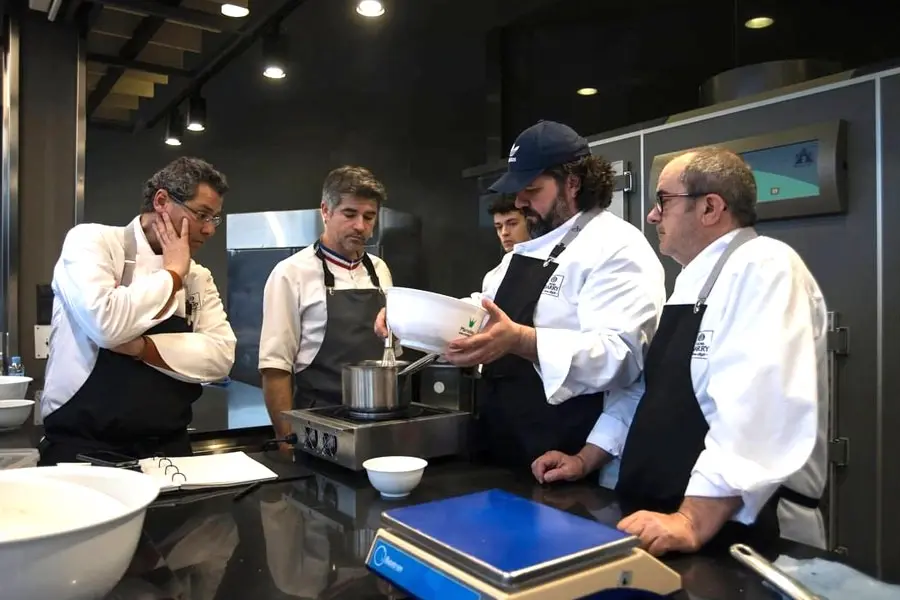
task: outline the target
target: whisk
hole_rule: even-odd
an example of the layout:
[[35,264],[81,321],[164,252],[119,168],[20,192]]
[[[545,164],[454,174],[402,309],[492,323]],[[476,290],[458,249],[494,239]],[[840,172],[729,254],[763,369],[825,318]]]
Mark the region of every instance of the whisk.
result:
[[385,339],[385,346],[382,358],[382,366],[394,367],[396,363],[396,358],[393,346],[393,334],[389,326],[387,329],[387,335]]

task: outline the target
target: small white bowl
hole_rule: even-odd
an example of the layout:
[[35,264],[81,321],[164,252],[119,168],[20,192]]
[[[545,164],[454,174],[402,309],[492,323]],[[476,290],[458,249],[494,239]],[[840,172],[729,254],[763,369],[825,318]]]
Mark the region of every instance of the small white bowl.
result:
[[0,376],[0,399],[19,399],[25,397],[29,383],[33,381],[33,378],[24,376]]
[[22,426],[28,418],[35,403],[33,400],[19,399],[2,399],[0,402],[0,430],[15,428]]
[[385,498],[402,498],[408,496],[421,480],[428,461],[421,458],[408,456],[384,456],[370,459],[364,462],[363,466],[366,470],[370,482]]

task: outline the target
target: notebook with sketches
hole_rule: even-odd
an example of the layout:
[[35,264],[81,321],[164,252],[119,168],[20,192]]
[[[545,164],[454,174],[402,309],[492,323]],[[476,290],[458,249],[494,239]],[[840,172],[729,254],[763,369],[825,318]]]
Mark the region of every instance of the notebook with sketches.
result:
[[141,470],[158,481],[162,493],[177,490],[191,490],[214,487],[226,487],[246,484],[262,481],[277,479],[277,474],[243,452],[228,452],[230,453],[185,457],[156,457],[139,460]]

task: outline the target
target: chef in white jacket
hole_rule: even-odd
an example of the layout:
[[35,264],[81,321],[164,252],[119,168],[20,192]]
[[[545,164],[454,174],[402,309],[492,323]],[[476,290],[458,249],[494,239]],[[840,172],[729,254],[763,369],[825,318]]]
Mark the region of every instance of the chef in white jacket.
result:
[[533,471],[540,482],[578,478],[619,456],[618,481],[608,470],[601,474],[601,484],[616,487],[625,516],[618,527],[637,536],[651,552],[721,550],[736,542],[762,549],[782,537],[825,548],[824,524],[818,505],[826,480],[826,443],[828,406],[826,358],[826,306],[818,285],[798,254],[784,243],[755,234],[757,188],[751,168],[739,156],[725,149],[705,148],[674,158],[660,174],[655,205],[647,220],[657,228],[661,251],[683,265],[648,353],[644,378],[630,389],[613,393],[619,419],[601,417],[576,458],[554,451],[536,460]]
[[77,454],[110,451],[137,458],[162,453],[175,456],[191,454],[187,428],[192,419],[192,404],[201,394],[201,384],[225,378],[233,365],[236,340],[210,271],[190,259],[220,225],[223,197],[228,188],[225,177],[204,160],[182,157],[166,166],[146,181],[140,215],[125,227],[79,224],[67,233],[53,276],[54,301],[51,325],[51,342],[41,406],[46,436],[39,446],[42,464],[76,461]]
[[380,207],[387,197],[384,185],[366,168],[348,165],[334,169],[326,177],[322,187],[321,208],[325,231],[317,242],[278,263],[270,274],[265,286],[258,361],[267,408],[277,433],[284,438],[291,432],[290,424],[282,418],[282,412],[295,409],[342,405],[341,365],[366,360],[381,360],[385,344],[372,332],[372,321],[385,304],[384,290],[392,286],[391,274],[384,260],[365,252],[365,244],[373,234]]
[[[487,443],[486,458],[492,463],[522,470],[530,469],[532,461],[548,450],[561,447],[576,452],[603,410],[606,391],[633,384],[643,369],[644,353],[654,333],[665,298],[664,272],[660,261],[639,229],[609,212],[615,175],[608,161],[591,154],[587,141],[566,125],[543,120],[521,133],[510,150],[507,173],[491,186],[494,191],[516,195],[516,205],[526,213],[533,239],[518,244],[504,257],[499,274],[484,291],[483,305],[491,317],[483,332],[452,342],[446,358],[460,367],[483,364],[484,394],[479,398],[481,435],[477,437]],[[383,316],[375,327],[385,335]]]
[[[507,253],[513,250],[516,244],[523,242],[531,239],[525,214],[515,203],[515,197],[510,195],[500,195],[489,205],[488,212],[492,218],[495,231],[503,249]],[[502,262],[483,276],[482,292],[491,286],[493,280],[502,270]]]

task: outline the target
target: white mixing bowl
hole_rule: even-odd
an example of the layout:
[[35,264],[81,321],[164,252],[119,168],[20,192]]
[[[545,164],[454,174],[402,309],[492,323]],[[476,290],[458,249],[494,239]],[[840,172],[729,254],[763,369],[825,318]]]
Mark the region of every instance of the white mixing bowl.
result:
[[33,400],[17,399],[12,399],[8,400],[0,400],[0,429],[16,428],[23,425],[31,413],[32,408],[35,404]]
[[126,470],[93,466],[85,468],[41,467],[0,471],[0,598],[22,600],[90,600],[104,597],[114,588],[128,568],[138,543],[147,507],[158,495],[159,487],[150,476]]
[[471,299],[463,300],[430,292],[408,288],[394,287],[386,290],[386,315],[388,324],[394,334],[400,341],[401,345],[425,352],[443,354],[447,352],[450,342],[461,337],[468,337],[480,331],[487,320],[487,311]]
[[29,383],[34,379],[30,377],[20,376],[0,376],[0,399],[20,399],[25,397]]
[[370,483],[385,497],[392,498],[401,498],[407,496],[421,481],[425,468],[428,464],[426,460],[417,457],[405,456],[385,456],[366,460],[363,465],[367,472]]

